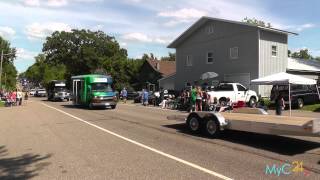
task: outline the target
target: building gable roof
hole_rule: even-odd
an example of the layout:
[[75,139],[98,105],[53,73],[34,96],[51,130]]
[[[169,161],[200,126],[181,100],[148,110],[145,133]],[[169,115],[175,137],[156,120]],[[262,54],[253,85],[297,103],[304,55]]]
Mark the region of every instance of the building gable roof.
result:
[[148,64],[156,71],[160,73],[163,77],[165,77],[175,73],[176,71],[176,65],[175,61],[167,61],[151,60],[147,60]]
[[194,32],[203,25],[209,21],[218,21],[235,24],[246,26],[254,27],[260,29],[276,33],[284,34],[288,34],[299,35],[296,33],[287,31],[269,27],[265,27],[251,24],[243,22],[229,20],[210,17],[203,16],[205,17],[202,17],[192,25],[184,32],[179,36],[172,42],[166,47],[170,48],[174,48],[176,47]]

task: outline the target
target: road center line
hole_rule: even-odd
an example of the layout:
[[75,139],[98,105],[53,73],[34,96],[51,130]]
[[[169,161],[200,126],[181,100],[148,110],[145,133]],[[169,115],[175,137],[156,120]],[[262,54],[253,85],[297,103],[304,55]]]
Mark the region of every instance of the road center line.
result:
[[222,179],[227,180],[232,180],[232,179],[216,172],[210,170],[202,167],[198,165],[187,161],[169,154],[165,153],[161,151],[151,147],[138,142],[120,135],[111,131],[108,130],[89,122],[82,119],[66,112],[59,109],[46,104],[47,103],[40,103],[47,107],[55,110],[73,118],[77,120],[87,124],[100,130],[117,137],[131,143],[141,147],[149,150],[155,153],[159,154],[168,158],[176,161],[204,172]]

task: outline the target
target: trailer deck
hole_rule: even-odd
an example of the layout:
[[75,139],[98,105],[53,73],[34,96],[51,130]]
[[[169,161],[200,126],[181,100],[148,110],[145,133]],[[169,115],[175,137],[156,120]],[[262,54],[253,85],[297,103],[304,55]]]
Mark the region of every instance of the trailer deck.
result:
[[[220,130],[228,129],[242,131],[258,133],[276,135],[283,135],[306,136],[320,136],[320,118],[303,117],[285,116],[280,116],[264,114],[253,114],[252,110],[248,110],[249,113],[221,112],[223,113],[211,112],[194,112],[190,114],[184,114],[172,116],[168,117],[168,119],[183,120],[187,120],[191,115],[195,118],[198,118],[199,124],[199,129],[202,124],[206,128],[208,128],[206,124],[209,119],[216,119],[218,124],[219,124]],[[187,124],[190,129],[191,123],[187,121]],[[248,112],[245,108],[243,112]]]
[[277,135],[286,135],[307,136],[320,136],[320,118],[301,117],[285,116],[268,115],[252,114],[230,113],[221,113],[224,118],[228,121],[227,129],[230,129],[244,131],[259,133]]

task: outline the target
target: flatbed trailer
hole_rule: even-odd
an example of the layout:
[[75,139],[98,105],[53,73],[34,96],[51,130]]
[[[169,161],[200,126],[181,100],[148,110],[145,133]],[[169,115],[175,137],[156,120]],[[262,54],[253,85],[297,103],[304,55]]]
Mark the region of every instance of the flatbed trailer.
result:
[[231,112],[193,112],[189,114],[179,115],[168,117],[168,119],[185,120],[188,127],[192,132],[196,133],[202,131],[209,136],[214,137],[218,136],[222,131],[227,129],[234,130],[250,132],[273,135],[283,135],[306,136],[320,136],[320,118],[304,117],[283,116],[269,115],[262,110],[257,108],[244,108],[244,109]]

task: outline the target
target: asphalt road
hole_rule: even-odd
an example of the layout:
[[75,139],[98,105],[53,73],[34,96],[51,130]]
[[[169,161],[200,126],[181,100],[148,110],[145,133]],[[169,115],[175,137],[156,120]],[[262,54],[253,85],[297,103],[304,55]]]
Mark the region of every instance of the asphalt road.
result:
[[[179,114],[179,112],[131,104],[119,104],[115,110],[90,110],[83,108],[75,108],[68,102],[49,102],[39,98],[33,98],[21,107],[0,108],[0,179],[229,179],[320,179],[320,138],[310,137],[293,137],[271,136],[232,131],[227,131],[218,139],[212,139],[199,135],[190,134],[182,121],[166,120],[167,115]],[[279,175],[273,174],[266,174],[266,165],[270,167],[274,164],[283,168]],[[303,172],[292,172],[297,165],[295,161],[303,164]]]

